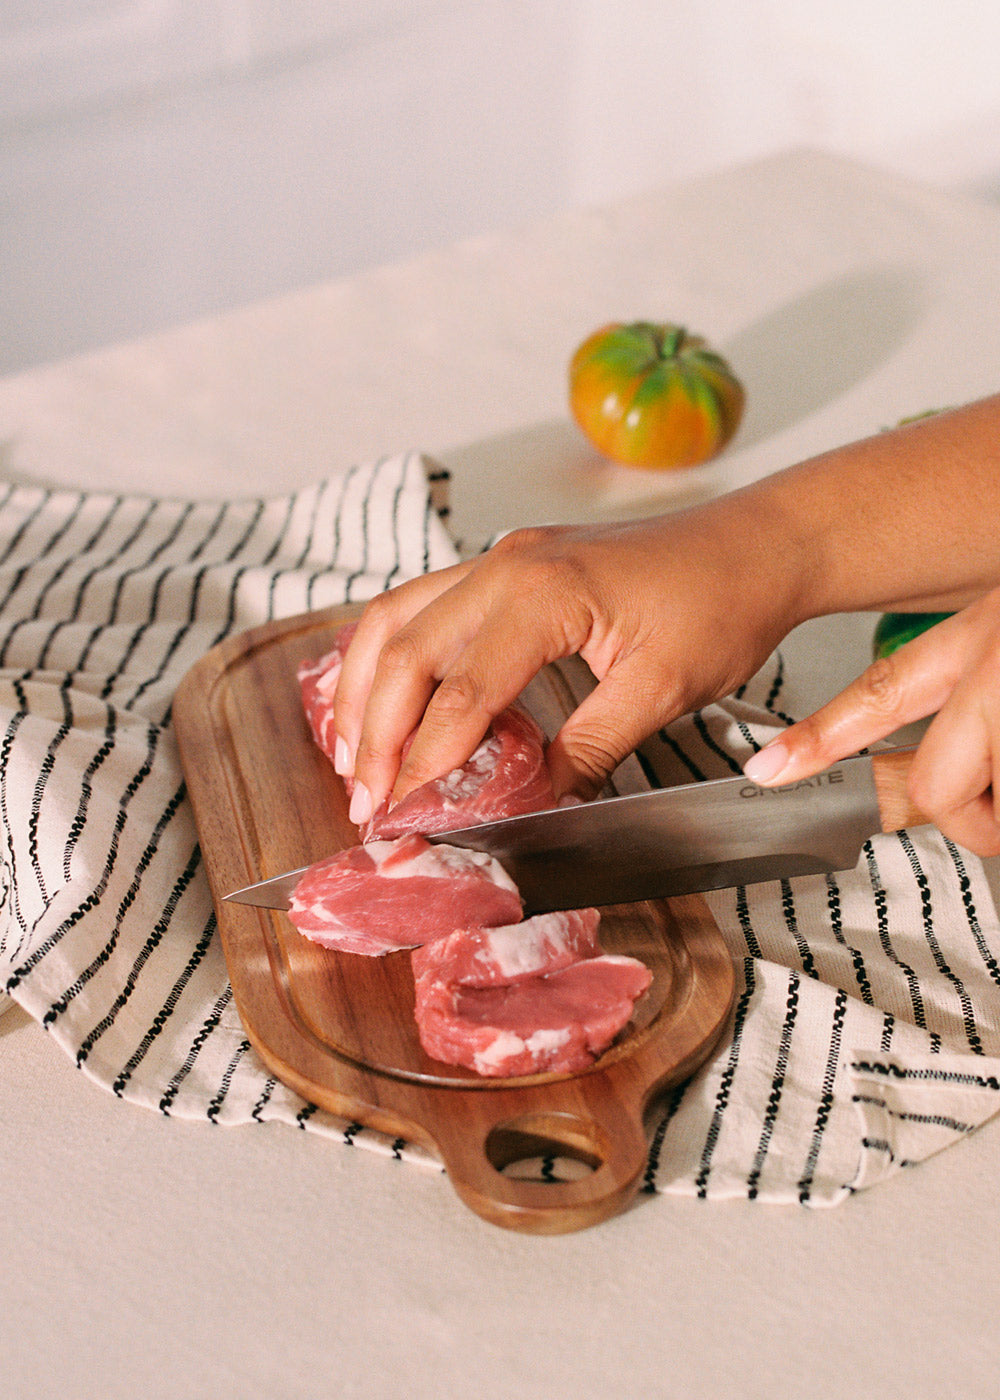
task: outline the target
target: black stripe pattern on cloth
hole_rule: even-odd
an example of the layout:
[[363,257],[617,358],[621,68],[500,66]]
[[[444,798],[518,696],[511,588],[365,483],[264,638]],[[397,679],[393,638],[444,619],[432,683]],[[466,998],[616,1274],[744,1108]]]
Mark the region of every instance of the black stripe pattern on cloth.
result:
[[[268,1075],[248,1044],[234,1008],[170,724],[170,704],[178,681],[199,656],[230,633],[264,621],[375,594],[388,584],[456,561],[431,493],[436,464],[413,453],[351,468],[283,498],[195,502],[17,486],[4,486],[0,500],[0,840],[4,893],[0,938],[0,988],[15,997],[90,1077],[121,1097],[167,1113],[223,1124],[278,1119],[341,1137],[345,1125],[312,1107]],[[397,1157],[425,1153],[357,1129],[356,1136]]]
[[[829,1206],[960,1139],[1000,1110],[1000,1003],[996,998],[1000,927],[984,865],[928,827],[870,839],[855,870],[712,893],[706,897],[737,963],[738,987],[729,1033],[713,1058],[654,1122],[655,1159],[652,1155],[645,1188],[710,1198],[736,1197]],[[728,776],[789,721],[784,709],[786,673],[777,655],[739,694],[670,726],[646,746],[648,762],[664,784]]]

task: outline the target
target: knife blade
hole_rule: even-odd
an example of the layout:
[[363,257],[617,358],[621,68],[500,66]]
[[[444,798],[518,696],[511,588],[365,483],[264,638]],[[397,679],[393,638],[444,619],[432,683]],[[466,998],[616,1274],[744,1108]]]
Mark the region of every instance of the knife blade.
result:
[[[554,910],[624,903],[853,868],[869,836],[926,823],[929,819],[908,801],[906,783],[914,748],[905,748],[849,758],[817,775],[786,786],[762,788],[741,776],[700,782],[558,808],[427,836],[427,840],[487,852],[502,864],[521,891],[526,915]],[[226,901],[284,910],[305,866],[224,895]]]

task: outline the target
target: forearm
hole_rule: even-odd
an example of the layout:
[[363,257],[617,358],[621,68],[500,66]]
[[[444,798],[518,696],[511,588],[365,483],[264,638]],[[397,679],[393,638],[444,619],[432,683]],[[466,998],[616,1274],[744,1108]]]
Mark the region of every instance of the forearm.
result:
[[[815,459],[748,489],[743,505],[768,514],[791,539],[789,554],[802,577],[803,616],[864,609],[950,611],[955,614],[872,666],[818,711],[784,732],[746,763],[746,776],[763,785],[799,781],[918,720],[933,716],[912,763],[909,796],[952,841],[982,855],[1000,855],[1000,732],[996,702],[1000,685],[1000,398],[993,398]],[[803,563],[811,543],[815,565],[811,573]]]
[[764,479],[729,498],[728,508],[740,510],[754,526],[750,536],[762,554],[761,567],[778,581],[784,570],[791,576],[781,583],[797,612],[791,622],[835,612],[868,610],[945,611],[963,606],[1000,582],[1000,395],[826,453]]

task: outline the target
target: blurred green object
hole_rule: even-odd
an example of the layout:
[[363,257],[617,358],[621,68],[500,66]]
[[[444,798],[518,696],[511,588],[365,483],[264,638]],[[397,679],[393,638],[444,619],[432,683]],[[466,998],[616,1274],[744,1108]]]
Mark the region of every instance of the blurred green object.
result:
[[901,427],[935,416],[941,412],[950,411],[945,409],[928,409],[921,412],[901,418],[898,422],[896,426]]
[[882,615],[875,628],[872,647],[874,659],[880,659],[890,655],[902,646],[952,614],[940,612],[930,613],[899,613],[891,612]]

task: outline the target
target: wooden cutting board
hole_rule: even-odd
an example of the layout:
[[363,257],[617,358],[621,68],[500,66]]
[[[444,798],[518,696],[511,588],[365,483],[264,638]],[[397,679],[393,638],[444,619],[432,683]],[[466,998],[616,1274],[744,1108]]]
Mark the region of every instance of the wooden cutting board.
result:
[[[602,912],[601,939],[605,949],[642,958],[654,979],[617,1042],[585,1073],[490,1080],[428,1058],[420,1046],[413,1014],[414,992],[408,951],[372,958],[326,950],[302,937],[283,913],[223,902],[226,892],[317,860],[358,841],[341,781],[312,740],[302,709],[296,669],[300,661],[324,653],[338,627],[358,614],[357,607],[343,607],[267,624],[222,642],[190,670],[177,691],[172,714],[235,999],[247,1034],[270,1071],[310,1101],[338,1115],[422,1145],[440,1157],[457,1193],[476,1213],[501,1226],[536,1233],[564,1232],[592,1225],[624,1208],[639,1187],[647,1161],[646,1111],[662,1091],[688,1077],[713,1050],[723,1032],[733,995],[734,969],[710,912],[700,896],[611,907]],[[580,1165],[577,1179],[554,1182],[518,1178],[516,1164],[552,1153]]]

